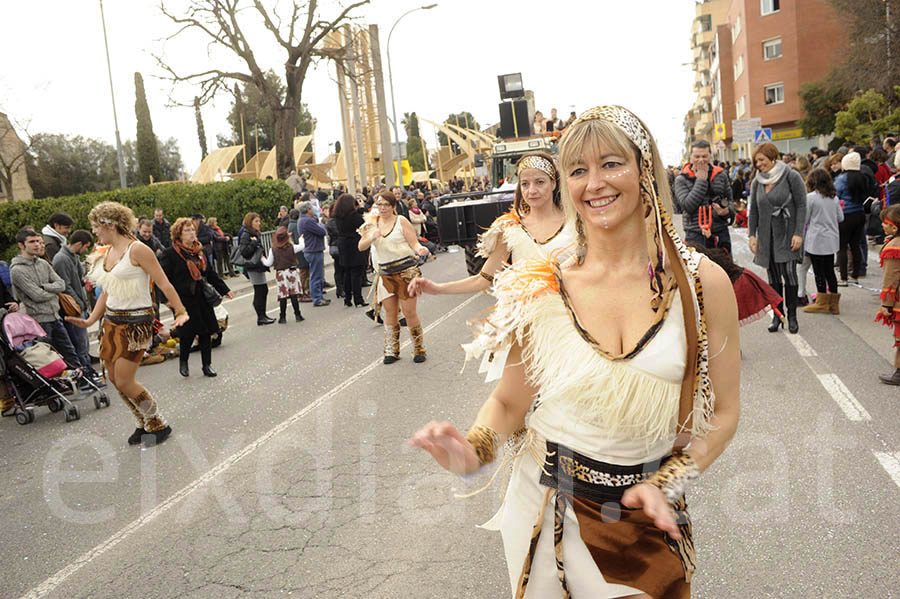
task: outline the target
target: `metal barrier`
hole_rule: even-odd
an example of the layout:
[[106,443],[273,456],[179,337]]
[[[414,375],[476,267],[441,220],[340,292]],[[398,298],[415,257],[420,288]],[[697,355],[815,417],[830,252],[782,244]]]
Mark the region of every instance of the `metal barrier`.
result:
[[[264,254],[267,254],[272,247],[272,239],[274,235],[275,230],[269,231],[261,232],[259,236],[260,243],[261,243],[264,250]],[[236,236],[231,238],[231,252],[238,245],[239,241],[239,237]]]

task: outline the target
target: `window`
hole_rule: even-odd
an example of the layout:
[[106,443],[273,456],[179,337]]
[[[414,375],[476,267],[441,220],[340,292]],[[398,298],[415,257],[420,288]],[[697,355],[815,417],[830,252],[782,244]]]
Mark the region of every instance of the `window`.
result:
[[734,65],[734,79],[735,81],[740,77],[743,72],[744,67],[743,62],[743,55],[740,55]]
[[700,27],[700,32],[707,32],[711,31],[712,27],[711,15],[703,15],[699,17]]
[[765,105],[776,104],[784,103],[784,83],[777,83],[765,87]]
[[761,15],[764,16],[780,11],[780,0],[761,0]]
[[764,60],[768,61],[782,57],[782,39],[779,37],[763,42]]
[[741,17],[742,16],[738,15],[732,28],[732,42],[734,42],[740,34],[742,27]]
[[736,114],[737,118],[741,118],[745,113],[745,96],[741,96],[736,103]]

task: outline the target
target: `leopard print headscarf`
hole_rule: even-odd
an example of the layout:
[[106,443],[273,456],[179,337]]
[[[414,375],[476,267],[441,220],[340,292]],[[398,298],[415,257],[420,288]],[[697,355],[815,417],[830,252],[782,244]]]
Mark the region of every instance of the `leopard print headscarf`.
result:
[[[567,128],[562,138],[564,144],[567,135],[581,124],[593,120],[603,120],[614,124],[621,129],[640,151],[640,187],[642,202],[645,209],[645,220],[649,260],[650,287],[653,292],[651,307],[656,314],[654,325],[665,317],[678,286],[673,275],[665,270],[666,254],[663,238],[671,226],[666,210],[659,197],[657,183],[655,177],[651,136],[637,117],[622,106],[598,106],[585,111]],[[580,238],[577,243],[583,244],[583,226],[577,218],[576,231]]]

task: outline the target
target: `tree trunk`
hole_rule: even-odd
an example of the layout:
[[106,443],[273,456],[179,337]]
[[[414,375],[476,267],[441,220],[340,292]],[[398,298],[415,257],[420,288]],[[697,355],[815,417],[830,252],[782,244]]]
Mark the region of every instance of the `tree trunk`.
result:
[[294,128],[298,117],[298,111],[296,107],[285,106],[276,112],[276,137],[277,141],[276,162],[277,178],[285,180],[296,167],[293,151]]

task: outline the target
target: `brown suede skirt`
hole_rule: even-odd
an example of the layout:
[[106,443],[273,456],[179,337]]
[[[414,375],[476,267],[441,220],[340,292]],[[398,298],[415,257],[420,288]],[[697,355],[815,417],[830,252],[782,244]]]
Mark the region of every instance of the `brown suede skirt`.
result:
[[99,357],[105,363],[112,364],[117,360],[122,358],[139,364],[146,350],[150,348],[153,336],[153,327],[155,316],[153,308],[135,310],[117,311],[108,310],[104,317],[101,331]]
[[401,300],[407,300],[411,297],[408,293],[408,284],[414,279],[422,276],[418,266],[412,266],[399,272],[390,274],[381,274],[381,280],[386,290],[394,295]]
[[624,508],[619,501],[627,488],[647,480],[659,467],[660,461],[632,466],[623,466],[599,462],[563,446],[547,441],[547,451],[540,482],[548,489],[532,533],[530,549],[521,574],[516,597],[524,597],[546,508],[551,503],[554,511],[554,541],[558,574],[563,598],[570,599],[566,577],[562,541],[566,507],[571,505],[578,521],[581,538],[607,582],[636,588],[656,599],[690,599],[690,579],[696,568],[691,524],[684,497],[680,498],[673,506],[681,538],[677,541],[658,528],[642,509]]

